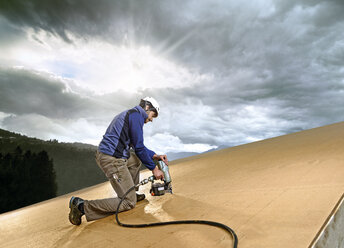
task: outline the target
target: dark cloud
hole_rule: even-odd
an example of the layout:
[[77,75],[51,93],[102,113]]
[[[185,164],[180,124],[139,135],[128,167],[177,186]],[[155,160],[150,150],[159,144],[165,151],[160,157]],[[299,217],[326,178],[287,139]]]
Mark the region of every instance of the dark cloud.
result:
[[71,81],[56,77],[50,74],[22,69],[16,69],[0,68],[0,126],[5,129],[44,139],[58,138],[61,141],[79,141],[92,143],[96,145],[99,140],[102,136],[107,126],[114,116],[121,112],[138,104],[140,97],[138,94],[125,92],[121,90],[103,95],[96,95],[91,92],[81,88]]
[[[108,114],[117,113],[123,109],[133,105],[137,105],[138,98],[135,94],[125,93],[122,91],[105,95],[94,95],[90,92],[84,91],[83,95],[77,93],[68,86],[68,83],[49,74],[21,69],[9,69],[0,68],[0,111],[6,113],[12,113],[17,115],[32,114],[36,114],[44,116],[48,118],[61,119],[94,118]],[[75,90],[78,87],[74,85]]]
[[23,40],[25,37],[26,33],[22,30],[16,26],[8,22],[4,17],[0,16],[0,34],[4,34],[2,35],[0,35],[0,46],[4,49],[9,47],[10,46],[11,46],[19,41]]
[[89,101],[77,95],[67,91],[67,86],[57,79],[45,77],[26,70],[18,69],[7,69],[1,68],[0,73],[0,92],[1,110],[2,112],[18,114],[19,115],[24,114],[35,113],[54,118],[70,118],[76,113],[80,114],[84,110],[83,106],[91,105]]
[[276,10],[275,13],[270,17],[275,18],[284,18],[297,8],[304,10],[309,10],[310,14],[305,17],[304,22],[311,23],[318,27],[327,27],[336,23],[341,22],[344,18],[342,14],[344,9],[344,2],[340,0],[326,1],[317,0],[313,1],[299,1],[295,0],[287,1],[280,0],[275,2],[275,6]]
[[344,110],[344,85],[334,82],[321,85],[322,78],[312,84],[288,84],[284,87],[277,87],[273,81],[252,85],[247,84],[228,87],[219,83],[213,88],[214,82],[199,84],[192,87],[177,89],[146,89],[136,93],[116,92],[103,95],[93,95],[89,92],[82,96],[69,90],[64,81],[52,78],[47,74],[39,74],[21,69],[1,70],[0,93],[0,112],[11,113],[17,115],[5,119],[2,125],[12,130],[26,130],[23,123],[31,123],[30,128],[32,135],[50,133],[46,130],[56,130],[63,129],[63,122],[83,118],[105,130],[109,122],[115,115],[124,110],[138,104],[138,100],[144,96],[149,95],[159,100],[162,110],[157,124],[145,127],[148,135],[153,135],[157,133],[169,133],[180,138],[183,143],[203,143],[213,145],[219,145],[224,144],[230,146],[284,134],[327,124],[341,120],[341,114]]
[[67,42],[71,42],[70,38],[67,33],[69,31],[78,34],[77,30],[82,29],[78,32],[86,31],[84,32],[90,32],[98,22],[100,26],[102,21],[101,13],[106,13],[111,10],[105,7],[108,3],[96,5],[87,1],[46,1],[42,0],[26,1],[15,0],[11,1],[3,0],[0,4],[0,13],[11,21],[19,26],[32,28],[37,31],[41,30],[45,30],[53,35],[57,35],[64,39]]
[[[68,32],[83,38],[98,36],[112,37],[113,39],[124,41],[129,37],[136,36],[141,39],[145,36],[149,36],[147,29],[155,15],[157,17],[161,17],[168,12],[162,4],[155,1],[119,1],[103,0],[95,2],[84,0],[72,1],[74,0],[59,0],[47,1],[41,0],[23,1],[17,0],[9,1],[3,0],[0,5],[0,13],[11,21],[19,26],[26,27],[31,27],[37,31],[44,30],[54,35],[59,36],[67,42],[72,42],[72,38],[68,34]],[[164,30],[166,26],[162,25],[156,21],[152,23],[156,26],[158,30]]]
[[[311,128],[336,122],[343,121],[344,101],[344,85],[340,78],[317,70],[314,68],[310,68],[302,74],[294,74],[282,76],[268,77],[261,81],[254,83],[256,79],[255,73],[252,79],[250,75],[245,76],[243,83],[239,82],[232,84],[218,78],[214,78],[213,81],[187,88],[162,91],[160,97],[163,105],[176,112],[175,117],[166,120],[171,125],[158,127],[160,132],[168,131],[181,138],[183,142],[190,143],[201,142],[214,145],[226,144],[231,145],[249,142],[248,137],[259,139],[267,138]],[[173,112],[168,113],[173,116]]]
[[[210,77],[199,84],[182,88],[148,89],[132,94],[118,92],[97,96],[87,92],[82,95],[68,91],[65,84],[58,80],[20,70],[1,70],[0,111],[22,115],[34,113],[53,118],[104,116],[111,118],[119,111],[137,104],[137,99],[149,94],[160,100],[162,108],[161,121],[154,132],[167,132],[179,137],[186,143],[205,143],[215,145],[232,145],[297,131],[343,120],[344,102],[343,66],[344,62],[344,14],[344,1],[291,1],[257,2],[244,5],[235,1],[97,1],[96,5],[93,1],[25,1],[13,0],[0,2],[0,14],[7,19],[0,28],[14,35],[23,28],[30,27],[37,31],[44,30],[69,42],[73,42],[73,36],[86,39],[103,39],[117,44],[138,45],[149,45],[161,55],[196,73]],[[153,134],[149,127],[148,133]]]
[[[213,1],[209,2],[183,1],[164,2],[148,1],[97,1],[97,5],[90,1],[69,1],[65,0],[55,1],[23,1],[15,0],[1,2],[0,13],[19,26],[31,27],[37,30],[44,30],[54,35],[58,35],[68,42],[72,41],[68,33],[87,39],[97,37],[121,44],[148,44],[165,56],[170,56],[181,63],[222,75],[244,68],[267,69],[275,72],[282,69],[286,64],[290,64],[289,57],[303,57],[303,63],[309,62],[309,54],[318,49],[322,49],[338,36],[339,27],[334,24],[342,24],[344,5],[339,1],[324,2],[318,1],[278,1],[273,5],[267,6],[263,3],[246,6],[229,1]],[[264,13],[268,7],[276,9],[270,13]],[[315,44],[325,36],[325,41]],[[337,35],[330,38],[332,33]],[[297,7],[302,8],[296,12]]]

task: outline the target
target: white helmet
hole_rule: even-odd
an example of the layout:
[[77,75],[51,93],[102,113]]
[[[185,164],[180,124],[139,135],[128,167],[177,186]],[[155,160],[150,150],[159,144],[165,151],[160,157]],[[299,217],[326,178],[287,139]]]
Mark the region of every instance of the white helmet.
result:
[[159,115],[160,109],[158,102],[152,97],[145,97],[143,100],[147,102],[150,102],[152,105],[154,109],[155,107],[156,113],[157,111],[157,116]]

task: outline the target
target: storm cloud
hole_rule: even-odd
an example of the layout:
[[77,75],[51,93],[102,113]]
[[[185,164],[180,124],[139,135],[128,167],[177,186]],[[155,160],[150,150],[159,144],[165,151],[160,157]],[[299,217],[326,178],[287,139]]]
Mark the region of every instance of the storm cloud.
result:
[[[46,125],[70,126],[73,132],[55,127],[57,137],[74,137],[80,141],[85,130],[80,126],[99,131],[87,140],[99,138],[114,115],[125,109],[136,105],[141,97],[148,95],[155,97],[162,107],[162,113],[155,123],[145,126],[146,142],[154,146],[167,149],[169,140],[174,140],[176,146],[181,147],[185,144],[206,144],[210,146],[236,145],[342,121],[344,108],[344,15],[344,3],[340,1],[254,1],[247,5],[237,1],[99,1],[95,4],[91,1],[14,1],[1,1],[0,8],[0,31],[10,35],[0,37],[1,47],[11,48],[14,44],[31,40],[54,51],[62,47],[61,43],[50,44],[51,37],[78,51],[90,49],[87,45],[93,43],[91,52],[98,50],[98,44],[107,44],[106,48],[117,47],[148,47],[161,59],[151,63],[157,72],[164,70],[160,75],[152,78],[160,84],[138,87],[130,93],[123,87],[112,90],[102,83],[108,72],[98,78],[97,69],[106,66],[107,61],[97,61],[87,65],[68,57],[69,50],[64,53],[64,59],[54,57],[54,65],[43,69],[53,71],[44,73],[35,67],[21,69],[9,67],[16,64],[16,57],[0,58],[0,88],[0,110],[3,114],[2,126],[14,130],[23,131],[23,127],[15,127],[26,118],[33,125],[35,119],[51,123]],[[143,52],[143,60],[136,60],[131,67],[141,70],[150,63]],[[107,60],[112,59],[101,54],[92,56],[92,60],[102,56]],[[107,89],[100,93],[96,91],[97,86]],[[47,128],[43,131],[50,137],[52,132]],[[119,67],[121,63],[115,63],[115,67]],[[122,85],[121,81],[112,83]],[[24,132],[30,133],[29,127]]]

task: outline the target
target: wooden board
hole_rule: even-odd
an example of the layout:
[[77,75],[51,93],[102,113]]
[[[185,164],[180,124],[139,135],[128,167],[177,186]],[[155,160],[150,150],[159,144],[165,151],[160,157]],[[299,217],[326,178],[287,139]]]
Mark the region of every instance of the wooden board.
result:
[[[120,219],[126,223],[143,223],[160,221],[190,219],[201,219],[222,222],[235,230],[239,239],[239,247],[260,247],[265,248],[274,247],[308,247],[328,217],[344,191],[344,122],[309,130],[213,152],[179,160],[170,165],[174,194],[160,197],[153,197],[148,194],[150,184],[141,189],[149,197],[137,205],[135,209],[121,214]],[[89,188],[4,214],[0,215],[0,247],[159,247],[231,247],[233,239],[224,231],[215,227],[196,225],[183,225],[137,229],[126,229],[115,224],[114,216],[92,222],[83,221],[82,226],[72,226],[68,220],[68,200],[73,195],[88,199],[105,198],[115,196],[109,183],[103,183]],[[141,179],[148,177],[151,173],[145,170],[141,175]]]

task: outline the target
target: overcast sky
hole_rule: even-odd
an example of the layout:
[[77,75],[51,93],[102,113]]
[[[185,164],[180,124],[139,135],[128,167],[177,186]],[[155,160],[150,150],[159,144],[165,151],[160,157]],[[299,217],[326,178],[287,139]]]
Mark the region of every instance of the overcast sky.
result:
[[157,99],[161,107],[161,114],[155,121],[144,126],[145,145],[159,153],[184,151],[201,152],[221,145],[233,146],[342,121],[344,110],[344,1],[268,0],[243,2],[238,0],[209,1],[101,0],[97,1],[81,0],[26,1],[16,0],[3,0],[0,4],[0,128],[44,139],[56,139],[67,142],[82,142],[97,145],[113,117],[122,111],[137,105],[142,97],[151,96]]

